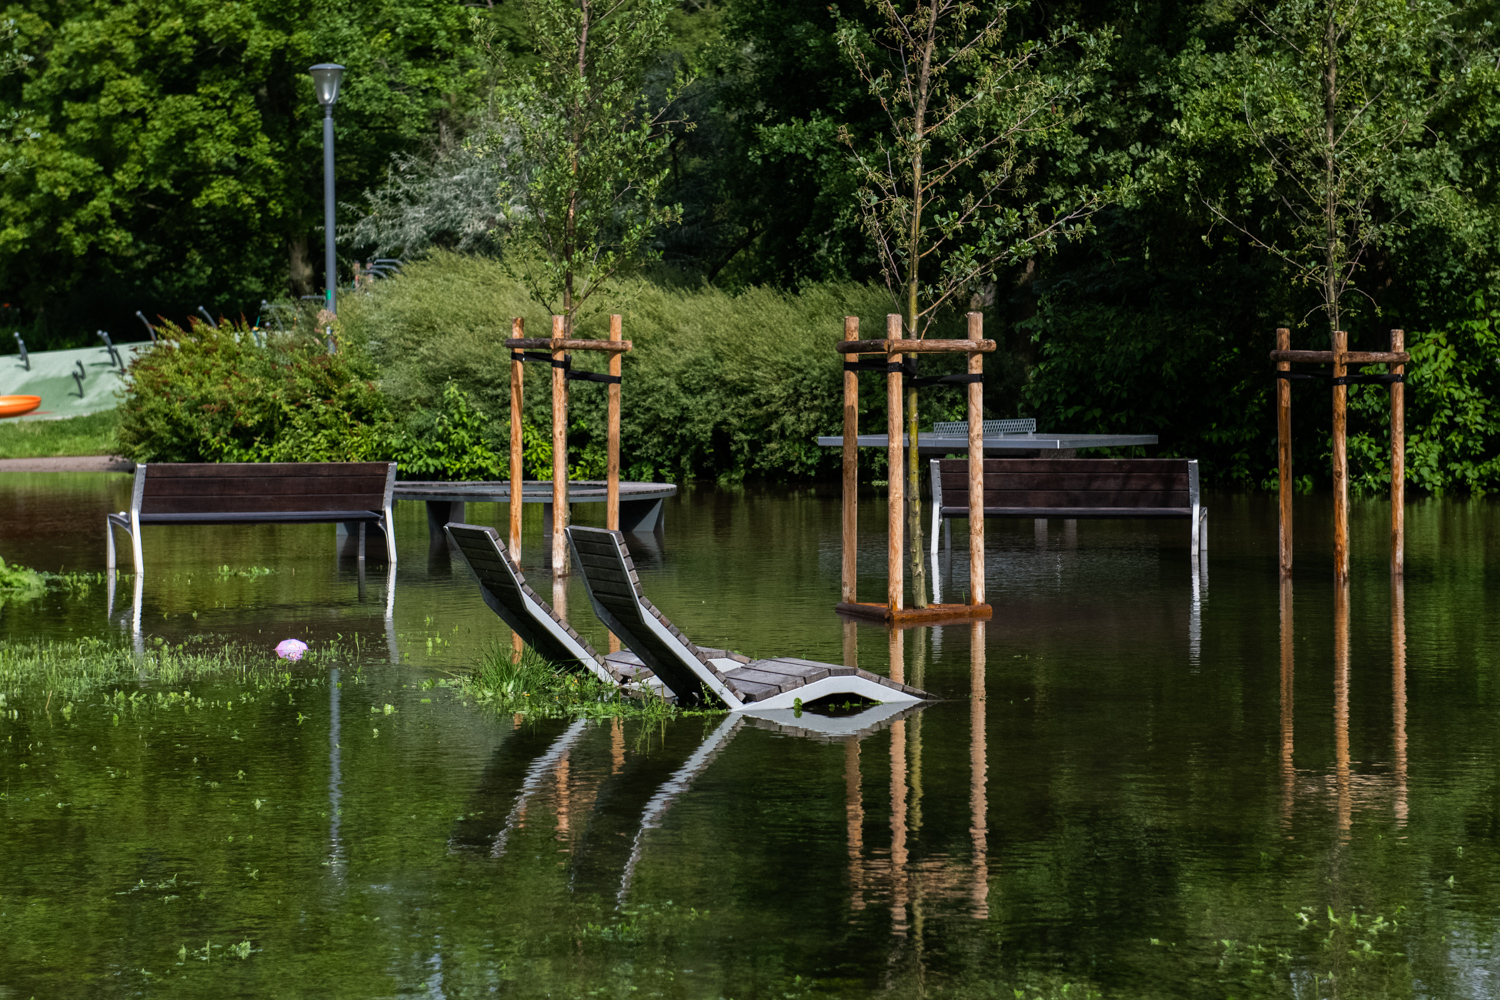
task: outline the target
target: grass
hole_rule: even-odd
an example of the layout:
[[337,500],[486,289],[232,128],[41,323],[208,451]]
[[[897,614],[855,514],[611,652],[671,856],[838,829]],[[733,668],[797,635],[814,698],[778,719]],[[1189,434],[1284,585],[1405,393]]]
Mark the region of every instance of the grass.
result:
[[[138,693],[142,681],[170,685],[209,679],[226,681],[252,688],[282,687],[293,678],[288,662],[278,659],[267,649],[253,649],[221,642],[210,636],[196,641],[174,645],[157,638],[139,655],[128,645],[91,638],[68,641],[0,641],[0,706],[6,693],[47,692],[51,701],[60,698],[76,699],[113,688],[127,688]],[[300,662],[302,666],[325,664],[348,653],[331,646],[311,648]]]
[[109,411],[57,420],[0,421],[0,458],[28,458],[70,456],[93,456],[114,454],[117,447],[116,432],[119,422],[118,410]]
[[598,718],[617,717],[655,722],[663,722],[684,715],[717,714],[682,710],[653,695],[631,698],[614,685],[602,681],[586,671],[569,671],[547,661],[530,647],[525,647],[519,662],[513,662],[510,646],[496,646],[489,651],[472,674],[443,683],[457,691],[467,701],[494,708],[499,714],[525,716],[531,718]]

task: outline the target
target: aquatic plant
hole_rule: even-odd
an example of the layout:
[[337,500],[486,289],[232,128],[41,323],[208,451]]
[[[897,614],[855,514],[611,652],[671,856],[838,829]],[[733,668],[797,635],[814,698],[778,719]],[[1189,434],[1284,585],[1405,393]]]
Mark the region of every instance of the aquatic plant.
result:
[[23,600],[40,596],[44,589],[44,581],[41,575],[35,571],[21,566],[7,565],[4,559],[0,556],[0,605],[7,600],[19,599]]
[[[50,691],[55,700],[76,698],[117,685],[139,686],[143,681],[171,685],[211,677],[252,685],[287,677],[286,664],[262,652],[208,638],[196,642],[171,644],[157,637],[140,653],[127,645],[93,638],[66,641],[0,641],[0,691],[15,690]],[[335,659],[335,646],[331,645],[309,651],[308,660],[319,663]]]
[[653,694],[627,695],[616,686],[602,681],[585,671],[571,671],[550,662],[530,647],[524,647],[520,659],[514,659],[511,647],[497,644],[488,651],[472,673],[445,683],[456,688],[465,699],[494,708],[501,713],[541,718],[599,718],[616,716],[649,721],[665,721],[686,713]]

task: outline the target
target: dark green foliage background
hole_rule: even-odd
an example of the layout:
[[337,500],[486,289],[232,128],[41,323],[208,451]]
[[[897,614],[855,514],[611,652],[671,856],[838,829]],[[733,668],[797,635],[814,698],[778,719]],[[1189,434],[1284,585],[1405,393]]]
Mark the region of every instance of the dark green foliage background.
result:
[[[497,75],[526,66],[532,46],[513,4],[469,8],[438,0],[207,3],[203,0],[25,0],[6,7],[33,62],[0,82],[0,108],[22,111],[0,179],[0,318],[30,334],[33,348],[88,342],[96,327],[131,330],[133,309],[183,318],[201,303],[220,314],[253,316],[260,302],[322,281],[289,269],[295,246],[317,267],[320,227],[319,117],[304,67],[334,57],[351,67],[338,109],[341,222],[352,222],[394,153],[418,154],[466,129]],[[1037,184],[1058,172],[1133,182],[1127,195],[1096,218],[1092,234],[1026,266],[995,274],[981,294],[988,333],[1002,344],[985,397],[990,416],[1035,416],[1047,430],[1156,432],[1161,453],[1198,456],[1212,482],[1258,489],[1274,481],[1273,387],[1266,358],[1276,325],[1291,325],[1296,347],[1326,346],[1314,295],[1203,205],[1210,194],[1275,236],[1285,225],[1233,120],[1229,54],[1254,24],[1242,3],[1105,0],[1032,4],[1010,24],[1014,42],[1069,24],[1117,36],[1081,131],[1087,155],[1039,150]],[[838,428],[833,342],[845,310],[878,329],[888,308],[851,199],[857,183],[834,129],[845,123],[857,140],[881,128],[881,114],[833,43],[835,21],[870,21],[864,0],[692,0],[673,16],[671,43],[648,78],[658,94],[677,69],[694,77],[677,109],[696,126],[674,133],[668,200],[682,204],[684,223],[659,235],[662,267],[626,285],[602,309],[625,312],[639,351],[632,357],[626,445],[633,474],[784,479],[828,474],[833,460],[807,440]],[[1369,258],[1347,321],[1352,349],[1383,349],[1391,327],[1403,327],[1414,353],[1411,482],[1427,491],[1497,489],[1494,411],[1500,371],[1491,305],[1500,264],[1495,159],[1500,63],[1477,57],[1437,114],[1432,156],[1412,161],[1389,185],[1390,200],[1442,187],[1452,211],[1417,215]],[[444,385],[457,384],[486,445],[462,464],[483,468],[503,440],[508,384],[498,343],[512,314],[546,322],[479,260],[466,270],[453,260],[371,297],[380,320],[366,323],[352,299],[345,334],[369,337],[368,370],[404,428],[444,410]],[[1327,394],[1298,386],[1296,423],[1298,485],[1327,484]],[[1357,486],[1377,490],[1387,433],[1377,390],[1355,391],[1352,462]],[[1459,4],[1442,53],[1494,52],[1496,3]],[[599,466],[600,392],[576,392],[574,462],[582,472]],[[494,20],[501,67],[480,60],[469,24],[472,16]],[[528,414],[541,412],[541,380],[528,382]],[[533,426],[528,462],[541,462],[546,444]],[[880,424],[880,399],[871,391],[866,422]],[[372,249],[341,243],[344,265]],[[932,392],[923,402],[937,413],[951,402]],[[1456,65],[1435,55],[1435,75]]]

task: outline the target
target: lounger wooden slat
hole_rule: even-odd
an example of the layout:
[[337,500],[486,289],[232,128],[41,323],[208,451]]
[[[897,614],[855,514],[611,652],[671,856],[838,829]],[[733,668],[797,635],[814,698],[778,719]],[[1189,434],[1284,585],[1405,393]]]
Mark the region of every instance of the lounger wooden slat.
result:
[[[699,704],[714,696],[735,712],[790,709],[798,702],[808,703],[833,695],[853,696],[876,702],[916,702],[930,697],[925,692],[855,668],[790,658],[756,660],[697,647],[645,598],[629,556],[623,533],[571,525],[566,531],[594,609],[604,623],[687,705]],[[628,581],[629,593],[618,593],[614,581],[622,577]]]

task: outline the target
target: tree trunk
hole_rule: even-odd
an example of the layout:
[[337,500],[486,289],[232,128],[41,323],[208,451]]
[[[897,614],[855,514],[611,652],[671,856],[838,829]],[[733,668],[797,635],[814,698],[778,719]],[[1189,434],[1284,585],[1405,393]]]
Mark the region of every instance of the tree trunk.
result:
[[1325,240],[1326,244],[1324,286],[1325,305],[1331,331],[1341,329],[1340,298],[1338,283],[1338,212],[1336,151],[1337,147],[1336,124],[1338,62],[1337,58],[1338,32],[1335,14],[1331,9],[1325,27],[1325,69],[1324,73],[1325,103],[1325,146],[1324,150],[1325,184]]
[[910,570],[913,606],[921,609],[928,606],[925,572],[922,505],[919,483],[921,464],[918,448],[918,428],[917,389],[909,388],[906,393],[906,412],[907,434],[910,441],[906,466],[907,482],[906,492],[907,536],[910,548]]
[[312,264],[308,257],[308,243],[305,235],[288,241],[289,263],[289,289],[295,299],[307,295],[314,294],[313,288],[314,272]]

